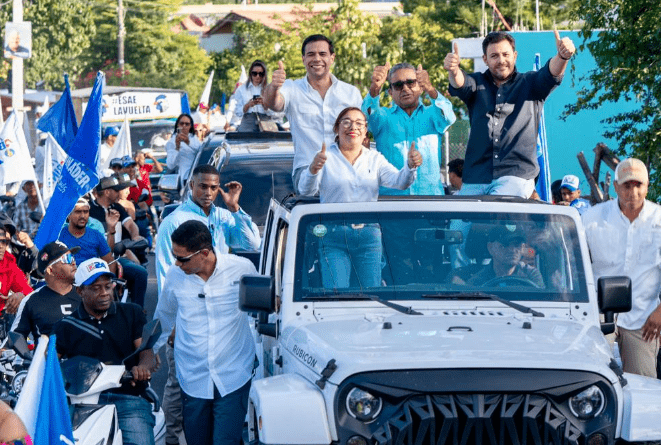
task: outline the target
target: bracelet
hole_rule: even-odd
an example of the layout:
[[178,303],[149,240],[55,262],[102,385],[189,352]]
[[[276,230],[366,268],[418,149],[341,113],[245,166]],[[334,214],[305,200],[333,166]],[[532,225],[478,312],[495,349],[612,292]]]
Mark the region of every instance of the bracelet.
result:
[[558,57],[563,60],[567,61],[571,59],[571,57],[567,58],[562,57],[559,53],[558,56]]
[[117,233],[115,232],[108,232],[109,235],[114,235]]

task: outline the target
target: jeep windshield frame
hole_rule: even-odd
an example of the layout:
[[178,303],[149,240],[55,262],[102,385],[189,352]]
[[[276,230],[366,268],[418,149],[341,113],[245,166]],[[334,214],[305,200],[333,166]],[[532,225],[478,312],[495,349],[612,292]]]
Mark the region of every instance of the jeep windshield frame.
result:
[[584,303],[589,301],[583,260],[577,228],[574,219],[566,214],[538,213],[411,211],[322,213],[302,215],[298,224],[294,281],[294,301],[348,301],[352,295],[370,294],[385,300],[460,300],[460,294],[473,295],[480,292],[491,294],[508,301],[528,301]]

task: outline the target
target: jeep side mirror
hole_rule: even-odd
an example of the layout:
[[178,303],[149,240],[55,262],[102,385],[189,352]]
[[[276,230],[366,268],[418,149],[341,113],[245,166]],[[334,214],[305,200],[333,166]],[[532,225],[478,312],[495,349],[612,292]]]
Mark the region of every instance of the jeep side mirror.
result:
[[240,279],[239,294],[239,308],[245,312],[263,312],[269,314],[275,312],[275,293],[274,278],[269,276],[257,275],[245,275]]
[[618,276],[616,277],[603,277],[598,279],[597,288],[598,304],[600,312],[604,314],[604,323],[601,324],[602,333],[607,334],[613,333],[615,329],[614,317],[614,313],[630,312],[632,305],[632,295],[631,278],[624,276]]

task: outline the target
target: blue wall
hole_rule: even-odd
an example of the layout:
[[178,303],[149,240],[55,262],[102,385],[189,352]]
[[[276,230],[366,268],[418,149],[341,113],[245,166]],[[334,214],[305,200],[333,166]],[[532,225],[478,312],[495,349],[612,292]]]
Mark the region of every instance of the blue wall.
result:
[[[583,52],[578,52],[568,66],[563,82],[549,97],[545,104],[545,112],[551,174],[552,180],[559,179],[566,174],[573,174],[581,178],[581,189],[584,194],[589,194],[590,190],[576,156],[580,151],[584,152],[591,170],[594,157],[593,148],[601,141],[614,151],[619,147],[614,139],[606,139],[603,135],[605,127],[600,121],[623,110],[630,110],[634,108],[634,104],[622,102],[615,104],[602,105],[599,110],[586,110],[563,121],[559,118],[567,104],[575,103],[577,92],[587,83],[579,80],[590,70],[595,67],[594,59],[587,49]],[[516,41],[516,49],[518,53],[517,68],[520,72],[530,71],[533,66],[535,52],[541,54],[542,66],[557,53],[554,34],[551,30],[547,32],[516,32],[512,34]],[[570,37],[577,48],[583,42],[576,32],[560,32],[561,37]],[[604,179],[605,173],[611,169],[602,164],[600,181]],[[611,196],[615,195],[611,186]],[[572,74],[571,63],[575,68]]]

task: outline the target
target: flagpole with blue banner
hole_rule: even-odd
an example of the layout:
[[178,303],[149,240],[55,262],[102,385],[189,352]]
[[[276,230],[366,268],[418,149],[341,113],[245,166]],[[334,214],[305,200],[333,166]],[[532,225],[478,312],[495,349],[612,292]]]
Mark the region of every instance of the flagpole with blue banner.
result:
[[99,72],[89,98],[86,110],[76,135],[68,150],[68,157],[64,165],[61,177],[56,186],[49,205],[34,242],[39,249],[50,242],[57,240],[62,227],[79,198],[90,191],[98,183],[97,166],[98,153],[101,137],[101,116],[104,79],[104,74]]
[[[551,186],[551,180],[546,132],[545,127],[545,120],[544,109],[542,105],[539,118],[539,127],[537,139],[537,158],[540,169],[539,177],[536,186],[536,190],[541,200],[548,202],[552,202]],[[539,71],[541,67],[541,58],[539,53],[536,53],[534,63],[534,71]]]
[[78,129],[78,125],[71,96],[70,87],[67,74],[64,75],[65,86],[65,90],[60,98],[39,120],[37,127],[40,131],[44,132],[51,133],[62,149],[67,152],[77,133]]

